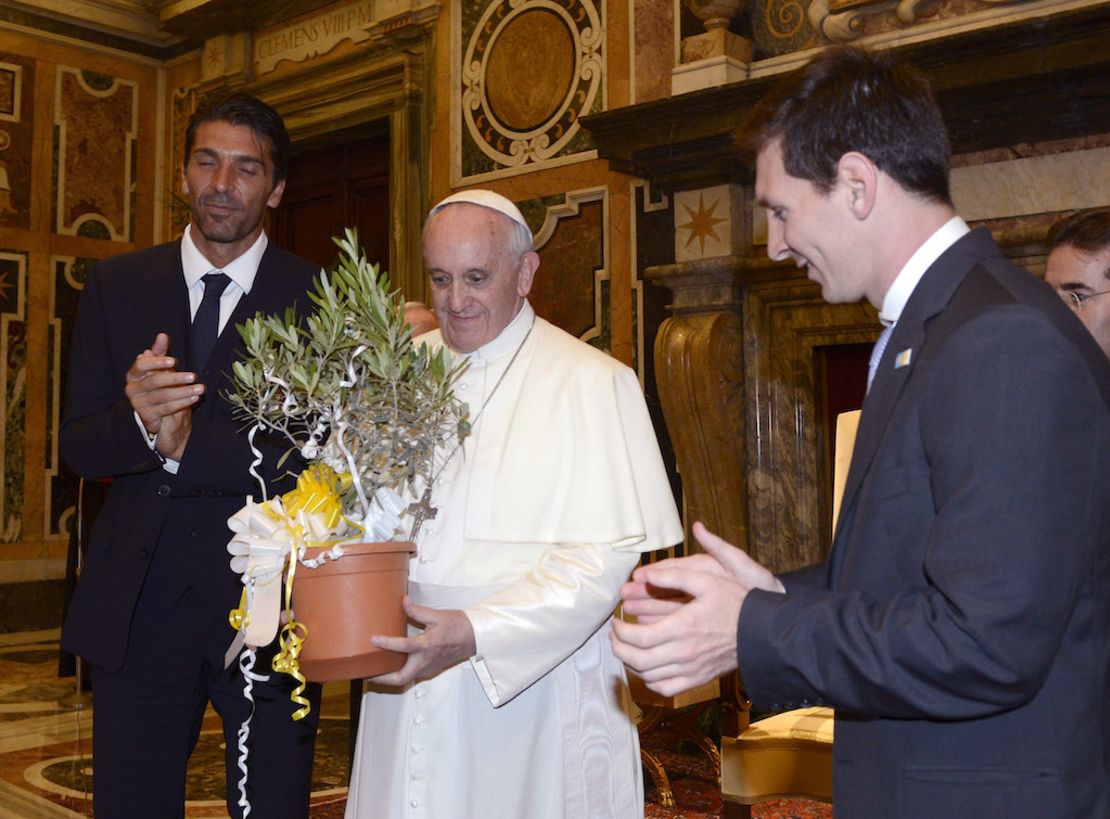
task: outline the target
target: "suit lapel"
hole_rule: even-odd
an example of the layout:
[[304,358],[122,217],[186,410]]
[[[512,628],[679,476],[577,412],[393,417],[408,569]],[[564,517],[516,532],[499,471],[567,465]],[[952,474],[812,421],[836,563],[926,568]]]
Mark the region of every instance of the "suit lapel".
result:
[[945,308],[969,271],[983,258],[999,255],[999,250],[984,227],[967,234],[945,251],[925,273],[908,301],[879,363],[871,389],[865,399],[850,467],[841,504],[841,511],[830,555],[830,580],[834,575],[834,560],[837,554],[840,539],[854,508],[856,496],[872,464],[899,399],[921,357],[921,352],[926,342],[928,322]]
[[[915,366],[915,359],[925,339],[925,327],[920,320],[907,315],[908,307],[894,330],[878,366],[872,386],[865,399],[841,506],[842,511],[851,508],[858,489],[874,458],[894,408]],[[908,363],[895,369],[895,360],[906,350],[910,350]],[[847,517],[841,513],[840,521]],[[838,523],[838,533],[843,524]]]
[[227,323],[220,334],[210,356],[206,370],[212,374],[212,383],[222,386],[226,380],[225,374],[230,373],[232,363],[241,354],[243,344],[236,327],[259,312],[272,313],[291,305],[294,298],[303,297],[305,281],[299,277],[290,277],[286,266],[282,264],[281,255],[271,241],[263,255],[250,292],[241,297]]
[[179,359],[179,368],[184,368],[188,359],[190,312],[188,290],[185,283],[179,241],[163,245],[161,249],[164,255],[140,273],[146,292],[152,294],[171,294],[168,299],[160,295],[149,299],[147,307],[154,326],[167,333],[170,339],[169,354]]

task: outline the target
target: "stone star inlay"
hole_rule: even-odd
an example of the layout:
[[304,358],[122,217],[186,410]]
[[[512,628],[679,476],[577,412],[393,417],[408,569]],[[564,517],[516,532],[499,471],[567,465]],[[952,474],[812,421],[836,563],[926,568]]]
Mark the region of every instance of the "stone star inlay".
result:
[[722,241],[715,228],[717,224],[728,221],[723,217],[715,217],[714,214],[720,200],[713,201],[707,210],[704,200],[704,194],[699,194],[699,203],[697,211],[693,210],[689,205],[683,204],[689,218],[688,222],[675,226],[680,230],[686,230],[690,232],[686,242],[686,247],[698,239],[700,246],[700,252],[704,254],[706,238],[712,238],[718,242]]

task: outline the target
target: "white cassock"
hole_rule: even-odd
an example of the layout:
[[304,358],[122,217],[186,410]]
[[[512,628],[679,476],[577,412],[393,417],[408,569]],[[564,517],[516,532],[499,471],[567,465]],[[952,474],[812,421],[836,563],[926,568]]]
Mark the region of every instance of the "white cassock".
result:
[[[639,383],[631,369],[538,318],[528,303],[499,337],[467,356],[470,366],[455,390],[474,418],[472,433],[436,480],[432,496],[439,513],[421,528],[410,573],[410,595],[423,606],[463,609],[474,627],[477,652],[470,660],[402,689],[368,686],[363,702],[346,817],[364,819],[597,819],[644,816],[638,738],[623,668],[610,651],[608,623],[623,584],[643,553],[682,541],[683,533]],[[432,344],[442,343],[438,330],[421,338]]]

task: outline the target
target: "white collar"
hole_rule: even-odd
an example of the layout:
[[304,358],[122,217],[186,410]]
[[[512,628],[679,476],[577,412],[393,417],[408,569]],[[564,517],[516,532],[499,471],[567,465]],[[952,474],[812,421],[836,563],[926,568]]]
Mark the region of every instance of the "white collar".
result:
[[263,230],[254,243],[243,253],[223,268],[216,268],[198,249],[191,237],[191,224],[184,229],[181,244],[182,265],[186,284],[190,289],[196,285],[204,275],[220,269],[245,293],[249,293],[253,285],[259,265],[268,245],[267,235]]
[[886,327],[898,321],[909,299],[920,280],[932,264],[952,245],[971,230],[959,216],[954,216],[929,237],[915,252],[905,264],[898,274],[885,295],[879,315],[880,320]]
[[465,355],[466,358],[490,361],[515,351],[523,342],[534,322],[535,313],[526,298],[521,308],[516,315],[497,337],[475,350]]

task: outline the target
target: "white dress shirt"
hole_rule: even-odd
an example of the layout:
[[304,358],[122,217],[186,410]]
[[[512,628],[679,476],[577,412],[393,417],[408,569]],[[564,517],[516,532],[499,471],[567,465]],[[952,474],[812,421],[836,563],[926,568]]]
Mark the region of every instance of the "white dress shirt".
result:
[[[191,223],[184,230],[181,242],[182,267],[190,302],[190,320],[194,317],[203,297],[204,289],[203,276],[213,272],[223,272],[231,280],[221,295],[218,332],[222,334],[241,297],[251,291],[262,258],[268,245],[268,238],[263,230],[255,242],[242,254],[223,268],[216,268],[197,247],[191,237]],[[134,417],[151,450],[156,451],[157,436],[148,434],[137,412]],[[179,461],[166,458],[162,467],[169,472],[176,475],[179,467]]]

